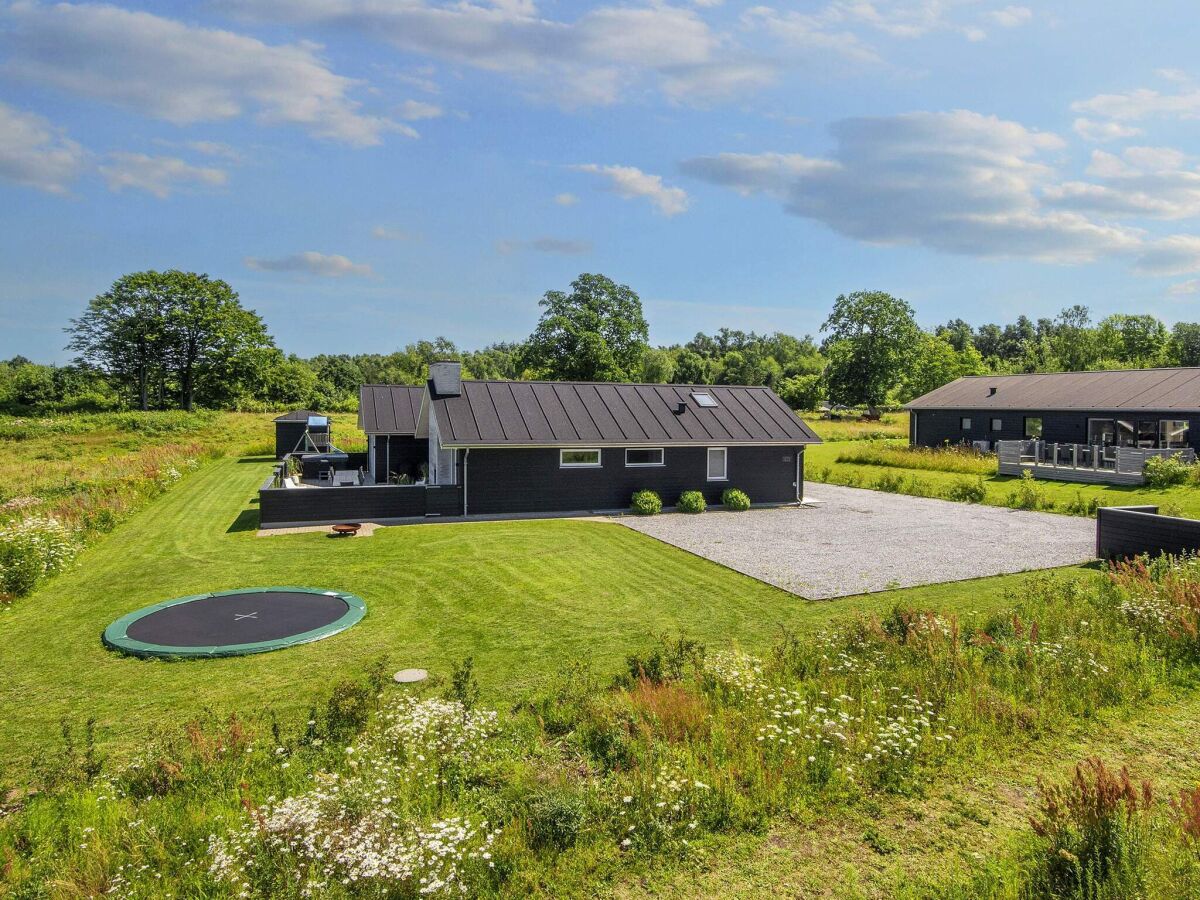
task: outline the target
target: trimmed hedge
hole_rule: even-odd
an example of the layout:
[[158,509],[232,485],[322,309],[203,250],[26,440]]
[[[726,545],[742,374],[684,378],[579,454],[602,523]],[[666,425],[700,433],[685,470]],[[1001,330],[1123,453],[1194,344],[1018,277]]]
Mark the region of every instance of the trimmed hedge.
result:
[[631,504],[631,512],[638,515],[654,515],[660,513],[662,509],[662,499],[654,490],[644,489],[633,493]]
[[682,512],[689,513],[700,513],[706,510],[706,501],[701,491],[691,490],[682,493],[677,502],[677,509]]
[[726,510],[735,511],[745,511],[749,509],[751,505],[751,501],[748,495],[744,492],[736,488],[727,488],[722,492],[721,499],[722,505]]

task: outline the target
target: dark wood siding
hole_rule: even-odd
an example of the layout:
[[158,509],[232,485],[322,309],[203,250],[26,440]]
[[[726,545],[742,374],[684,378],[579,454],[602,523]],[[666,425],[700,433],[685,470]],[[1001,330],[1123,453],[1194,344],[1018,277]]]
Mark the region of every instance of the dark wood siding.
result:
[[1200,550],[1200,521],[1157,515],[1157,506],[1121,507],[1102,508],[1097,511],[1097,555],[1102,558],[1122,558],[1147,553],[1153,555],[1164,553],[1181,554]]
[[[982,440],[991,441],[1025,439],[1025,417],[1041,417],[1043,426],[1043,441],[1063,443],[1086,443],[1088,438],[1088,422],[1090,418],[1137,420],[1189,419],[1189,445],[1200,452],[1200,418],[1172,411],[1135,413],[1107,411],[1004,411],[969,409],[913,411],[914,421],[911,426],[913,444],[933,447]],[[973,420],[970,431],[962,431],[961,420],[964,416]],[[991,429],[991,421],[994,417],[1000,419],[1003,427],[998,432]]]
[[719,503],[722,490],[733,486],[746,492],[754,503],[778,503],[796,501],[797,452],[802,454],[802,447],[770,446],[728,448],[726,481],[708,481],[706,477],[706,447],[665,447],[663,467],[626,467],[624,448],[602,448],[600,468],[560,468],[558,448],[521,449],[472,448],[466,462],[468,514],[493,514],[535,512],[561,512],[626,509],[634,492],[646,488],[657,491],[667,506],[674,505],[681,491],[701,490],[709,503]]
[[282,524],[377,521],[383,519],[417,518],[432,514],[444,516],[461,515],[462,490],[458,487],[392,486],[357,487],[323,487],[306,489],[266,488],[260,490],[260,523],[264,528]]
[[374,435],[375,459],[375,478],[381,483],[385,482],[389,473],[406,474],[415,481],[419,476],[419,468],[421,464],[426,464],[428,455],[428,439],[424,438],[419,439],[411,435]]
[[276,437],[275,442],[276,458],[281,458],[285,455],[296,450],[307,429],[307,420],[303,421],[275,421]]

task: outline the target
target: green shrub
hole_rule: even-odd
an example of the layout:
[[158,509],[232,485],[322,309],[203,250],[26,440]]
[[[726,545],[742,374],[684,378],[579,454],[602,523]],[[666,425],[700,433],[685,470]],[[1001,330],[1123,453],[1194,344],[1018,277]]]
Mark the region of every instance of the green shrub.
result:
[[529,828],[532,846],[539,849],[548,848],[562,852],[575,844],[583,827],[586,811],[584,802],[578,794],[560,789],[546,791],[532,798],[528,807]]
[[1184,462],[1179,455],[1175,454],[1169,457],[1155,456],[1147,459],[1143,469],[1146,485],[1155,488],[1165,488],[1187,483],[1191,478],[1195,467]]
[[682,512],[689,513],[700,513],[706,510],[706,502],[704,496],[700,491],[690,490],[682,493],[677,501],[677,509]]
[[751,505],[750,497],[741,490],[734,488],[727,488],[722,492],[721,501],[723,506],[726,510],[737,511],[744,511],[749,509]]
[[888,472],[884,472],[878,476],[875,482],[875,489],[879,491],[893,493],[902,493],[902,488],[904,484],[904,476],[898,473]]
[[1030,819],[1033,829],[1042,842],[1037,867],[1031,880],[1035,895],[1064,898],[1143,897],[1148,831],[1146,819],[1153,800],[1148,781],[1136,786],[1125,768],[1114,774],[1097,757],[1077,765],[1071,783],[1059,787],[1039,783],[1042,796],[1040,818]]
[[1053,509],[1055,503],[1047,495],[1043,486],[1036,481],[1030,471],[1026,470],[1022,473],[1014,490],[1008,494],[1008,506],[1018,509],[1034,510],[1043,509]]
[[1097,497],[1085,497],[1077,490],[1074,497],[1064,505],[1067,513],[1080,516],[1094,516],[1101,503],[1101,499]]
[[634,492],[631,503],[631,512],[638,515],[652,515],[659,514],[662,509],[662,499],[654,490],[644,489]]
[[948,489],[946,495],[948,499],[958,502],[977,503],[982,503],[986,500],[987,492],[983,478],[981,475],[977,480],[965,479],[956,480]]
[[76,547],[67,530],[60,522],[50,518],[33,517],[0,526],[0,591],[16,596],[22,596],[31,592],[41,580],[64,569],[74,559]]

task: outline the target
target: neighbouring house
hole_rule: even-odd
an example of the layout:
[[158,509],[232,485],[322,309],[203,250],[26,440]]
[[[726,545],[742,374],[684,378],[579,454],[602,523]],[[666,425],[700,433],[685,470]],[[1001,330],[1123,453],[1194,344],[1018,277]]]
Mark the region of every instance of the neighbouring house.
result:
[[561,382],[463,380],[459,363],[433,363],[425,386],[363,385],[360,395],[359,425],[369,438],[366,454],[348,454],[342,469],[335,465],[313,472],[305,459],[289,478],[286,462],[260,493],[262,524],[449,516],[608,511],[627,508],[633,492],[645,488],[657,491],[668,506],[685,490],[700,490],[713,505],[727,486],[744,490],[755,503],[782,504],[803,499],[803,447],[820,440],[773,391],[765,387]]
[[1017,474],[1026,468],[1041,476],[1065,480],[1141,483],[1144,463],[1149,456],[1178,454],[1192,460],[1200,443],[1200,368],[1162,368],[1156,369],[962,377],[906,404],[910,414],[910,444],[931,447],[965,444],[999,452],[1001,474]]

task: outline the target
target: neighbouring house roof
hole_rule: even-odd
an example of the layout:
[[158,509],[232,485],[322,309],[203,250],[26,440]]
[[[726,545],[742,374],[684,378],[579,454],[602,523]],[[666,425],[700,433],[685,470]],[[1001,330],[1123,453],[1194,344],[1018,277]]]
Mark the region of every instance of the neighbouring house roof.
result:
[[945,409],[1059,411],[1082,410],[1113,411],[1200,411],[1200,368],[1160,368],[1155,369],[963,377],[915,399],[905,406],[912,410]]
[[360,387],[359,426],[364,432],[370,434],[416,434],[425,386],[384,385],[364,385]]
[[316,411],[308,410],[294,410],[279,416],[274,419],[275,422],[307,422],[310,417],[323,417],[325,414]]
[[[430,402],[443,446],[568,446],[718,444],[818,444],[820,440],[773,391],[766,387],[523,381],[463,381],[459,396],[433,395]],[[718,405],[704,408],[691,396],[695,393],[710,394]]]

